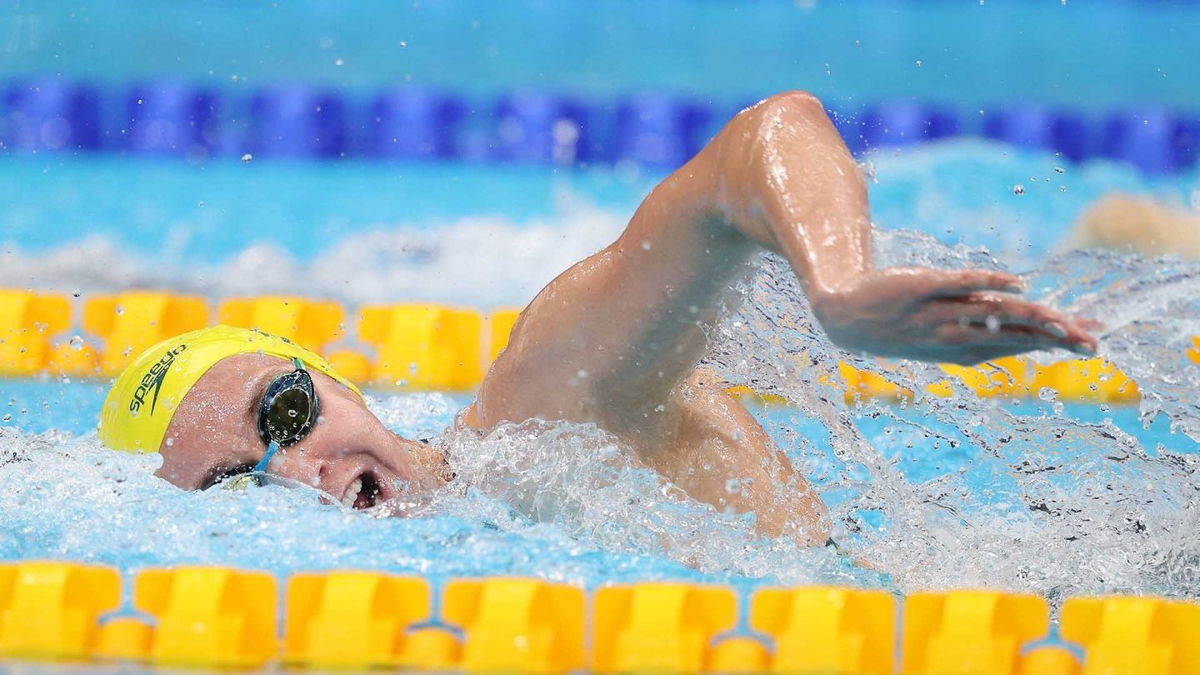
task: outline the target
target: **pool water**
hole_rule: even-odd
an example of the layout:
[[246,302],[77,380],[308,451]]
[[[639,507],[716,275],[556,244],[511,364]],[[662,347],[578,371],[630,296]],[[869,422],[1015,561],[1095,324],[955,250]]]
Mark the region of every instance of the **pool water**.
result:
[[[623,462],[621,449],[596,428],[530,422],[479,438],[445,430],[469,396],[375,393],[370,405],[392,429],[407,436],[433,436],[447,449],[459,479],[427,500],[405,506],[409,518],[378,518],[323,504],[313,491],[272,486],[243,492],[182,493],[150,475],[158,458],[106,452],[92,431],[104,386],[63,380],[0,382],[0,559],[61,558],[137,567],[181,563],[220,563],[277,571],[355,567],[447,577],[516,574],[584,584],[668,578],[718,581],[743,586],[820,581],[903,590],[971,586],[1023,589],[1048,595],[1108,591],[1195,595],[1200,546],[1195,523],[1200,412],[1194,402],[1200,375],[1183,353],[1200,329],[1200,264],[1083,252],[1045,258],[1089,201],[1113,189],[1147,192],[1180,204],[1195,198],[1195,174],[1149,180],[1112,164],[1069,165],[1051,156],[1014,153],[1000,146],[959,141],[869,157],[875,213],[881,226],[919,231],[879,234],[879,257],[884,264],[1009,265],[1028,270],[1034,296],[1107,323],[1100,351],[1136,378],[1145,396],[1139,409],[1075,408],[1046,397],[1029,403],[923,396],[907,407],[870,403],[850,408],[826,381],[842,358],[868,370],[880,367],[824,344],[790,275],[779,260],[765,256],[740,308],[717,328],[708,364],[734,381],[787,397],[797,405],[756,411],[780,446],[817,485],[835,513],[835,534],[853,558],[755,536],[749,519],[674,497],[652,474]],[[0,170],[26,178],[20,190],[8,184],[2,285],[94,292],[152,284],[220,296],[282,290],[348,301],[441,300],[482,307],[522,303],[563,267],[612,239],[655,176],[496,170],[452,165],[417,170],[375,165],[210,164],[196,175],[174,165],[124,160],[101,166],[55,157],[4,160]],[[917,392],[944,375],[933,366],[905,362],[889,376]],[[288,237],[301,224],[320,237]]]
[[[0,285],[69,292],[78,289],[94,293],[134,287],[169,287],[217,297],[251,293],[285,292],[335,298],[349,302],[432,301],[479,307],[522,305],[561,270],[615,238],[638,203],[663,174],[627,167],[587,170],[480,163],[320,163],[212,161],[195,167],[183,161],[50,155],[4,157],[0,171]],[[1200,205],[1200,181],[1196,170],[1160,177],[1144,175],[1125,165],[1101,161],[1076,164],[1050,154],[1021,151],[999,144],[963,139],[917,148],[886,149],[868,156],[874,219],[882,228],[920,230],[946,243],[985,247],[1013,270],[1029,269],[1057,249],[1083,210],[1101,196],[1114,191],[1148,194],[1175,205]]]

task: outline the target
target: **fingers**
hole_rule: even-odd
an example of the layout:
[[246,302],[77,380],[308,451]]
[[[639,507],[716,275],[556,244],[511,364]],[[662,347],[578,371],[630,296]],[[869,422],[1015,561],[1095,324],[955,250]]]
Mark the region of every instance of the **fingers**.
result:
[[1060,348],[1086,356],[1095,355],[1098,345],[1096,338],[1088,333],[1083,324],[1049,307],[1006,296],[983,293],[976,293],[960,298],[949,298],[931,302],[919,313],[922,320],[938,326],[936,337],[947,344],[977,343],[996,346],[1010,345],[1010,353],[1040,349]]
[[1020,293],[1026,291],[1026,284],[1017,276],[1003,271],[976,269],[966,270],[937,270],[933,287],[928,290],[928,297],[938,297],[959,296],[984,291],[997,291],[1013,293]]
[[946,325],[939,329],[938,336],[945,346],[955,345],[954,349],[943,349],[937,360],[962,365],[973,365],[986,361],[1030,351],[1045,349],[1041,339],[1030,333],[1022,334],[1016,331],[1010,331],[1002,335],[993,334],[985,328],[976,326],[954,326]]

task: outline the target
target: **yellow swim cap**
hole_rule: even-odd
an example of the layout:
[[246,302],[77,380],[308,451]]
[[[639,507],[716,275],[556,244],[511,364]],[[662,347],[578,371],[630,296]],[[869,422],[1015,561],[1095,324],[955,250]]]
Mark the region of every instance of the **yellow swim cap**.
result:
[[158,452],[173,415],[186,394],[207,371],[224,358],[243,353],[259,353],[289,359],[300,358],[308,368],[322,372],[345,385],[361,397],[361,391],[352,383],[334,371],[322,357],[285,339],[255,330],[219,325],[186,333],[163,341],[145,350],[116,379],[106,398],[100,418],[99,433],[103,443],[113,449],[134,452]]

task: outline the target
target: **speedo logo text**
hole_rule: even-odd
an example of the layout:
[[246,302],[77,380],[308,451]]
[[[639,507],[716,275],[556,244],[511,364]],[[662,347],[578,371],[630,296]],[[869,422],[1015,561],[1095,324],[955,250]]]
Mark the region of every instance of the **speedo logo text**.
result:
[[157,400],[163,381],[175,359],[177,355],[186,350],[187,345],[183,344],[169,351],[147,371],[134,393],[129,405],[130,412],[137,413],[144,404],[146,395],[152,393],[150,414],[154,413]]

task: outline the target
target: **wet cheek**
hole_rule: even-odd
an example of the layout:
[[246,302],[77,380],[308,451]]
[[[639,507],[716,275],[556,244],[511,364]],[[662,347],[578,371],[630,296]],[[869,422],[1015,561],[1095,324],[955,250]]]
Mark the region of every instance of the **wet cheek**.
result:
[[352,436],[368,430],[378,422],[373,415],[358,402],[337,398],[323,405],[318,420],[318,424],[325,427],[326,431],[333,432],[340,436]]

